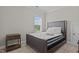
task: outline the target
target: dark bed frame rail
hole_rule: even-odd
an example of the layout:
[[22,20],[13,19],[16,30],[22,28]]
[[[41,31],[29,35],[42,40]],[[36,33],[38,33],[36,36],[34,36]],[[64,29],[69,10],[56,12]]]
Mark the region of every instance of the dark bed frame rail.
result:
[[34,49],[35,51],[40,52],[47,52],[47,44],[45,40],[38,38],[35,37],[28,34],[26,34],[27,42],[26,40],[27,44],[28,45]]

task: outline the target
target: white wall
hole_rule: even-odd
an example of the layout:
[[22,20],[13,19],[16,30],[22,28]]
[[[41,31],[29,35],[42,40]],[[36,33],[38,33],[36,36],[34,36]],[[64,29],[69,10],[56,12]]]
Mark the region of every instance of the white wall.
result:
[[3,26],[2,28],[2,18],[3,20],[2,13],[2,8],[0,8],[0,44],[1,42],[0,46],[4,45],[4,41],[6,41],[2,39],[1,41],[2,35],[3,32],[2,31]]
[[[5,35],[8,34],[16,33],[20,33],[22,38],[22,42],[25,42],[26,38],[26,33],[29,32],[34,32],[34,22],[33,24],[34,20],[34,16],[38,16],[42,17],[43,23],[43,30],[44,28],[43,32],[45,29],[45,24],[44,26],[45,22],[45,16],[44,12],[40,11],[42,10],[33,9],[35,8],[23,7],[0,7],[0,13],[1,11],[0,16],[0,29],[1,27],[0,32],[1,32],[0,35],[1,35],[0,38],[0,43],[5,43],[3,40],[5,40]],[[2,44],[2,45],[3,45],[4,44]],[[0,44],[0,46],[1,46],[1,45]]]
[[67,38],[68,42],[72,42],[71,43],[76,45],[77,44],[77,40],[79,40],[79,7],[64,7],[62,8],[48,13],[47,12],[46,21],[57,20],[67,20],[68,21],[67,28],[68,32],[67,30]]

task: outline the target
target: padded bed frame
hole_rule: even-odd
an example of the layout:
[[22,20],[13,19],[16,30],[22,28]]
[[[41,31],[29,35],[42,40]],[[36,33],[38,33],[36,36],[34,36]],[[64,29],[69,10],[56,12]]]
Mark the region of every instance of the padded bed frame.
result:
[[56,21],[52,22],[48,22],[47,24],[47,28],[52,27],[61,27],[63,29],[61,30],[64,36],[64,38],[60,40],[53,44],[52,45],[49,50],[47,46],[47,41],[33,36],[29,34],[26,34],[26,41],[27,45],[28,45],[36,51],[41,53],[45,53],[54,52],[58,49],[64,44],[66,43],[66,34],[67,30],[66,32],[67,27],[66,26],[67,24],[66,23],[68,22],[64,21]]

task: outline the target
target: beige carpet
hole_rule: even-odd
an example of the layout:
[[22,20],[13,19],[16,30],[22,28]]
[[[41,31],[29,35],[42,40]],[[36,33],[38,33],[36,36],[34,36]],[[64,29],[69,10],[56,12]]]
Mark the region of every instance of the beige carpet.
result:
[[[70,44],[67,43],[65,44],[60,48],[55,52],[57,53],[77,53],[78,49],[77,46],[74,46]],[[24,45],[20,48],[9,52],[7,53],[36,53],[36,51],[35,51],[30,47],[28,45]]]

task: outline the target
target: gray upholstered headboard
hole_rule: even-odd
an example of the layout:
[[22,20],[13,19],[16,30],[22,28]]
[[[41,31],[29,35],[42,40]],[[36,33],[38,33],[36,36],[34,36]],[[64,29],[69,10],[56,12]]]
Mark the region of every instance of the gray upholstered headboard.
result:
[[47,28],[54,27],[61,27],[61,31],[65,36],[66,38],[66,32],[67,26],[66,28],[67,23],[66,25],[67,22],[65,21],[55,21],[53,22],[47,22]]

